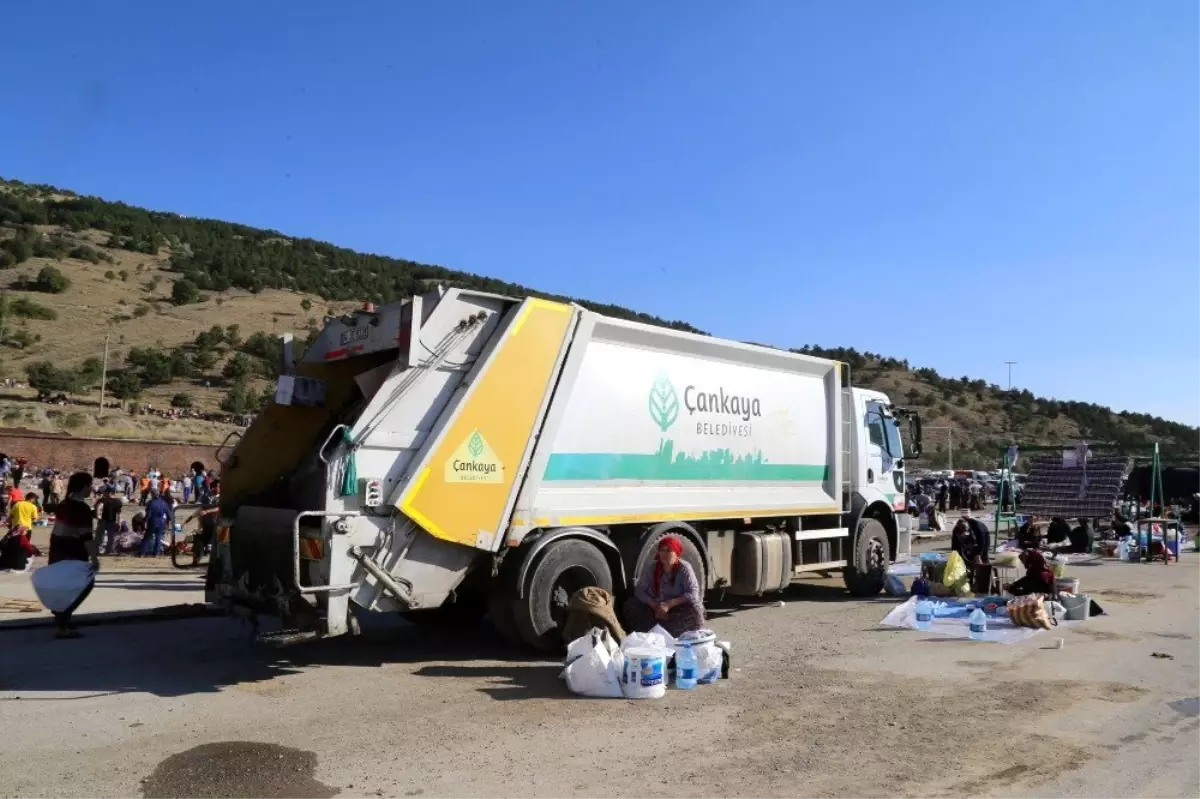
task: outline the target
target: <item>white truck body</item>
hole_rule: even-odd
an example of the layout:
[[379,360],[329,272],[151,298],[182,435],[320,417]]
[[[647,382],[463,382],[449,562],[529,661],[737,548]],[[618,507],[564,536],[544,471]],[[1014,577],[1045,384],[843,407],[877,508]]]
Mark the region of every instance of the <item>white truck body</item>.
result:
[[[461,603],[463,594],[487,592],[495,616],[497,591],[525,618],[525,639],[545,640],[546,609],[526,608],[548,548],[576,540],[603,551],[608,573],[577,543],[593,582],[622,594],[636,576],[654,537],[672,531],[688,539],[706,586],[754,593],[780,589],[804,571],[850,568],[860,590],[882,583],[877,554],[869,567],[855,561],[866,520],[885,563],[908,555],[909,537],[903,497],[903,454],[895,415],[885,395],[846,386],[847,369],[837,362],[602,316],[575,306],[450,289],[330,322],[289,379],[319,385],[315,406],[271,405],[223,463],[222,528],[209,572],[210,598],[233,604],[278,605],[291,615],[313,615],[326,635],[344,632],[355,609],[412,612]],[[751,546],[767,540],[788,574],[767,588],[734,575]]]

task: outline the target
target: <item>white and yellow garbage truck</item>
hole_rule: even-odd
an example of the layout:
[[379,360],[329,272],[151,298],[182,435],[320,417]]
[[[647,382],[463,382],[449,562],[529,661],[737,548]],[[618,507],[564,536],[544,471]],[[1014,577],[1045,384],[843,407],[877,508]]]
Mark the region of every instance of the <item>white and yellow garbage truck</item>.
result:
[[450,288],[328,320],[316,340],[279,383],[275,397],[232,448],[221,449],[221,516],[206,581],[209,601],[248,612],[279,614],[288,627],[333,636],[357,629],[358,613],[399,612],[416,621],[475,621],[487,613],[504,636],[545,650],[558,646],[567,600],[578,587],[601,586],[621,598],[652,563],[658,538],[675,533],[703,586],[739,597],[780,592],[806,572],[842,571],[850,593],[867,596],[881,590],[889,563],[909,557],[901,419],[907,418],[914,458],[919,453],[920,421],[878,392],[851,387],[848,367],[838,362],[608,317],[575,305]]

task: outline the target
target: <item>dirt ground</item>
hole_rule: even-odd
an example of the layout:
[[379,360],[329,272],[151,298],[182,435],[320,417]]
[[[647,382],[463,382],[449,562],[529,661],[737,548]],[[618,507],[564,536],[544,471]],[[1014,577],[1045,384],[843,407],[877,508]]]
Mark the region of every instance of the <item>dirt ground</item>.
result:
[[501,644],[486,626],[453,636],[381,618],[360,637],[285,645],[253,642],[250,629],[229,618],[94,627],[80,641],[52,642],[46,630],[0,631],[0,728],[15,734],[21,746],[0,748],[0,794],[7,796],[422,796],[799,796],[1194,796],[1200,793],[1200,678],[1197,657],[1200,554],[1170,566],[1103,563],[1074,571],[1109,615],[1012,646],[940,639],[877,625],[895,600],[847,598],[838,578],[816,578],[789,590],[781,608],[769,601],[714,609],[712,627],[733,643],[735,671],[728,682],[647,702],[573,698],[557,678],[558,664],[527,659]]

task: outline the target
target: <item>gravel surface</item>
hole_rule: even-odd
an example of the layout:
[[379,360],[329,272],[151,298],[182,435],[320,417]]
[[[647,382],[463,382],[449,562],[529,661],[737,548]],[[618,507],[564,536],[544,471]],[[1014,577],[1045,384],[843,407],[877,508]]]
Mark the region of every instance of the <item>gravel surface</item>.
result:
[[529,659],[505,646],[484,626],[454,636],[385,619],[372,620],[361,637],[274,645],[257,642],[232,618],[93,627],[81,641],[51,641],[46,631],[0,632],[0,727],[21,744],[0,749],[0,796],[493,796],[716,796],[1200,795],[1197,635],[1199,555],[1170,566],[1103,563],[1074,571],[1110,615],[1010,646],[947,640],[877,626],[894,600],[851,600],[837,578],[808,580],[788,591],[782,608],[769,601],[715,609],[711,626],[735,647],[732,680],[648,702],[573,698],[558,679],[559,664]]

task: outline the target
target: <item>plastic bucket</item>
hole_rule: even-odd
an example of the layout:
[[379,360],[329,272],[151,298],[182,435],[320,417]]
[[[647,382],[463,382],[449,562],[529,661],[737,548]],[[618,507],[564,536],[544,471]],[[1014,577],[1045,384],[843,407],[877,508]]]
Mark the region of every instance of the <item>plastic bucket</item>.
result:
[[628,699],[648,699],[661,698],[666,693],[666,664],[667,652],[658,649],[634,647],[624,651],[625,663],[621,681],[622,694]]
[[722,659],[722,652],[716,645],[716,636],[712,630],[704,629],[685,633],[676,640],[676,655],[684,645],[690,646],[697,660],[698,667],[697,674],[697,683],[703,685],[712,684],[720,678]]
[[1063,619],[1071,621],[1088,620],[1090,613],[1090,606],[1091,600],[1089,595],[1080,595],[1068,594],[1060,596],[1058,601],[1062,604],[1064,611]]
[[1072,578],[1060,577],[1055,579],[1055,587],[1057,592],[1061,593],[1078,594],[1080,582],[1079,578]]

